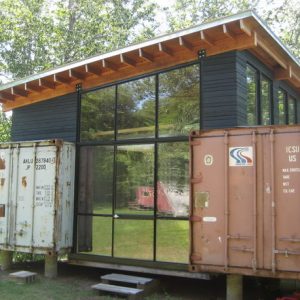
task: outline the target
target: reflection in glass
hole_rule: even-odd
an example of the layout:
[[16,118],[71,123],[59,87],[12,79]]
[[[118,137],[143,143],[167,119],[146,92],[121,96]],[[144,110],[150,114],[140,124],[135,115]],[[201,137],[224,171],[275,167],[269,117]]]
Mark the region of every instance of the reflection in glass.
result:
[[257,109],[256,107],[257,103],[257,71],[249,66],[247,66],[246,70],[247,90],[247,125],[251,126],[258,125],[256,113]]
[[156,250],[157,257],[157,261],[163,261],[183,263],[188,263],[189,251],[189,225],[188,221],[176,220],[157,220],[157,252]]
[[167,72],[159,75],[159,136],[161,137],[165,136],[186,135],[192,130],[199,129],[199,123],[200,115],[199,108],[200,104],[199,101],[200,97],[199,82],[199,67],[197,64],[192,66],[186,67]]
[[114,138],[114,124],[115,102],[115,86],[111,87],[105,88],[99,90],[86,93],[82,95],[81,104],[81,129],[80,137],[81,141],[102,140],[110,140]]
[[261,81],[261,124],[264,125],[270,125],[271,123],[271,84],[269,80],[263,77]]
[[188,170],[189,166],[189,152],[188,143],[184,142],[174,142],[172,143],[160,143],[158,149],[158,169],[157,198],[157,203],[158,213],[161,215],[184,216],[188,216],[189,210],[189,174]]
[[123,257],[135,259],[153,260],[153,220],[126,220],[116,219],[115,222],[114,247],[114,257]]
[[289,120],[288,124],[295,124],[296,122],[296,100],[294,98],[290,97],[289,96],[288,103],[288,120]]
[[[90,254],[106,255],[109,256],[111,255],[112,247],[111,248],[112,242],[112,219],[109,217],[101,217],[95,216],[97,217],[85,216],[78,216],[78,240],[80,244],[84,242],[86,247],[80,247],[78,252],[87,252]],[[89,223],[87,228],[86,224]],[[84,224],[86,226],[81,226]]]
[[278,93],[278,124],[286,124],[286,94],[283,90],[279,90]]
[[144,144],[142,145],[120,145],[117,149],[117,166],[116,199],[116,211],[120,214],[153,214],[154,203],[153,196],[154,174],[154,144]]
[[155,131],[155,77],[152,76],[118,85],[118,113],[117,117],[118,127],[118,139],[154,137]]
[[113,180],[113,172],[114,150],[113,146],[86,146],[80,148],[80,157],[79,172],[80,176],[79,180],[78,199],[78,209],[79,213],[112,214],[112,202]]

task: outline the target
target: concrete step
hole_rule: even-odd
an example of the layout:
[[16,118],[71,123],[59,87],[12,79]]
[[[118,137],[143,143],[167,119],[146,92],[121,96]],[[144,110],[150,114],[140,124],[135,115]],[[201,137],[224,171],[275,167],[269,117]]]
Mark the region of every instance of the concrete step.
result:
[[117,282],[121,284],[122,283],[134,285],[138,287],[138,288],[142,288],[146,285],[148,285],[154,281],[154,279],[150,278],[135,276],[121,274],[111,273],[113,274],[108,274],[101,276],[101,281],[104,283]]
[[33,282],[36,278],[37,273],[26,271],[19,271],[17,272],[11,273],[9,274],[9,278],[14,279],[12,280],[18,281],[24,283],[29,283]]
[[143,291],[142,289],[132,288],[114,285],[110,284],[101,283],[94,285],[91,288],[100,292],[101,293],[105,292],[106,293],[114,294],[124,296],[128,297],[126,298],[132,300],[138,299],[142,295]]

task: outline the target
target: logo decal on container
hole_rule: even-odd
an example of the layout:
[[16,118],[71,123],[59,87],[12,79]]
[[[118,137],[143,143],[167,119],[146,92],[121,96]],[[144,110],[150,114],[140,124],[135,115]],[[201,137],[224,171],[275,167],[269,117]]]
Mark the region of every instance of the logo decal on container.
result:
[[253,166],[253,149],[250,145],[249,147],[230,147],[229,150],[229,166]]

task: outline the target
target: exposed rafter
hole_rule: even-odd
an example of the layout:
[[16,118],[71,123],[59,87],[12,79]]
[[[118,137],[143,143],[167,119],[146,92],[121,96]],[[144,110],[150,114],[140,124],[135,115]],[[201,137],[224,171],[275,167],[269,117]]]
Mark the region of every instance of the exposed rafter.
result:
[[53,77],[54,82],[68,85],[71,84],[72,80],[70,78],[66,78],[60,75],[56,74],[54,74]]
[[230,31],[227,25],[225,23],[224,25],[223,23],[222,28],[224,35],[228,37],[229,38],[234,39],[234,34],[230,32]]
[[165,45],[161,43],[158,43],[158,47],[159,51],[166,54],[170,56],[173,56],[174,54],[174,52],[169,48]]
[[192,44],[182,37],[179,37],[178,42],[179,40],[179,45],[184,48],[194,53],[195,52],[194,50],[194,46]]
[[77,80],[85,80],[86,76],[86,74],[84,74],[74,70],[75,69],[70,69],[69,72],[69,76],[70,78],[74,78],[75,80],[79,79]]
[[90,64],[86,64],[85,67],[85,69],[86,73],[93,74],[98,76],[102,76],[101,75],[102,72],[100,66],[98,67],[95,66]]
[[128,57],[123,54],[120,54],[120,61],[121,63],[129,66],[134,67],[136,66],[136,62],[132,59]]
[[209,37],[207,35],[204,31],[200,31],[200,39],[201,41],[206,43],[207,45],[212,46],[214,45],[214,41]]
[[27,97],[29,93],[29,92],[24,89],[23,90],[19,88],[12,87],[11,90],[11,94],[14,95],[23,97]]
[[102,67],[113,71],[118,71],[119,68],[113,63],[107,60],[103,59],[102,62]]
[[44,79],[39,79],[39,86],[42,87],[43,87],[51,89],[55,89],[56,88],[56,84],[52,81],[51,81]]
[[154,56],[146,52],[142,49],[140,47],[139,52],[139,57],[144,59],[145,60],[149,62],[154,62]]
[[0,94],[0,98],[7,101],[14,101],[16,97],[10,93],[5,92],[1,91]]
[[44,88],[41,86],[32,82],[28,83],[26,83],[24,84],[24,88],[26,91],[41,92]]

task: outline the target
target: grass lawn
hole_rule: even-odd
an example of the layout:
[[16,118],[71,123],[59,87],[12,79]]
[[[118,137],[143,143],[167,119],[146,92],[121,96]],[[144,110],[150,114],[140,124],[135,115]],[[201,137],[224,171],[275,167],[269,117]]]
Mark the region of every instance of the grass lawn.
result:
[[[114,240],[114,256],[117,257],[152,260],[153,256],[154,220],[127,220],[129,219],[115,219]],[[188,221],[174,220],[157,220],[157,261],[179,262],[188,263],[189,239],[189,225]],[[111,256],[112,234],[112,217],[100,217],[94,216],[92,220],[92,251],[87,253]],[[132,211],[125,210],[118,213],[132,213]],[[146,211],[142,213],[149,214],[151,213]]]

